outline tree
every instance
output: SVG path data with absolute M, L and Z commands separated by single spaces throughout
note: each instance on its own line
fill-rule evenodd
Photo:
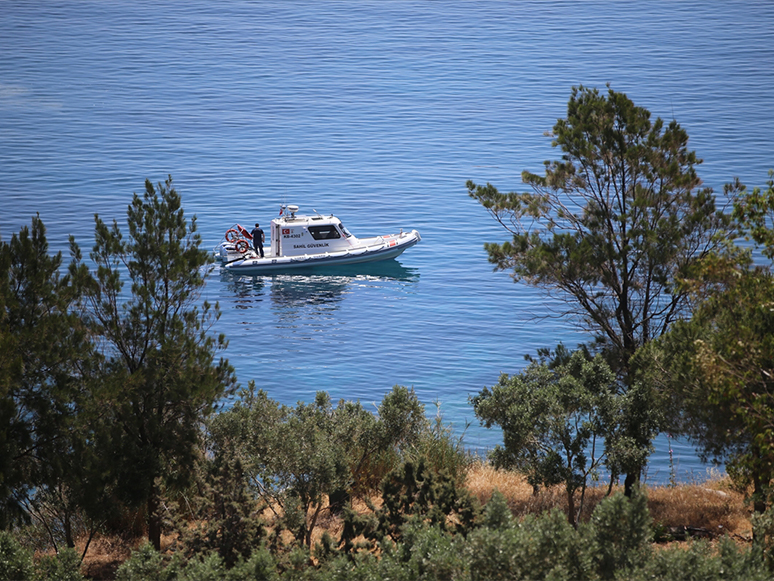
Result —
M 366 493 L 379 484 L 374 477 L 386 474 L 394 466 L 397 450 L 416 441 L 427 425 L 423 407 L 412 390 L 398 385 L 386 396 L 379 408 L 380 415 L 378 419 L 356 402 L 341 401 L 334 407 L 327 393 L 318 392 L 313 403 L 287 406 L 270 399 L 263 390 L 255 391 L 252 381 L 239 400 L 229 411 L 219 414 L 208 426 L 214 455 L 237 458 L 251 479 L 257 496 L 275 513 L 276 520 L 292 531 L 298 541 L 311 547 L 313 532 L 325 506 L 325 500 L 330 499 L 332 509 L 337 510 L 336 498 L 345 501 L 351 496 Z
M 95 244 L 89 256 L 95 268 L 92 273 L 71 236 L 71 249 L 74 259 L 70 267 L 71 276 L 86 288 L 83 316 L 97 339 L 104 360 L 93 393 L 94 410 L 100 421 L 95 423 L 92 438 L 99 444 L 105 466 L 113 481 L 118 496 L 131 506 L 145 505 L 148 522 L 148 539 L 156 548 L 160 548 L 161 521 L 159 511 L 161 478 L 169 486 L 182 485 L 190 479 L 192 463 L 196 460 L 202 422 L 220 397 L 232 393 L 236 386 L 232 368 L 224 358 L 216 359 L 216 352 L 225 348 L 225 337 L 210 335 L 210 327 L 219 315 L 217 306 L 199 302 L 211 258 L 201 247 L 195 217 L 187 223 L 179 196 L 170 177 L 161 185 L 146 180 L 144 196 L 134 194 L 128 213 L 129 238 L 125 241 L 116 221 L 109 227 L 95 214 Z M 124 290 L 124 276 L 131 281 L 130 293 Z
M 749 193 L 744 185 L 736 183 L 733 187 L 738 193 L 734 206 L 734 216 L 748 240 L 753 240 L 756 245 L 761 248 L 762 254 L 770 260 L 774 261 L 774 227 L 772 226 L 774 218 L 774 170 L 769 170 L 769 177 L 766 189 L 755 188 Z
M 55 489 L 66 489 L 73 471 L 68 463 L 73 459 L 74 443 L 79 436 L 74 427 L 84 395 L 84 380 L 92 353 L 90 339 L 77 314 L 79 291 L 67 276 L 60 276 L 61 252 L 50 256 L 44 225 L 39 216 L 34 216 L 30 228 L 25 226 L 6 243 L 0 241 L 0 527 L 22 518 L 42 518 L 38 500 Z M 61 504 L 65 509 L 61 519 L 66 545 L 74 546 L 70 526 L 73 507 L 69 500 Z M 42 524 L 51 530 L 52 523 L 44 518 Z
M 349 506 L 345 512 L 340 542 L 343 552 L 353 557 L 365 549 L 372 552 L 385 554 L 391 552 L 394 542 L 403 543 L 404 560 L 408 561 L 416 548 L 411 539 L 426 526 L 441 532 L 451 532 L 466 536 L 477 525 L 481 512 L 478 502 L 463 485 L 445 470 L 435 471 L 425 456 L 407 460 L 386 475 L 381 484 L 382 505 L 378 508 L 367 498 L 366 503 L 371 513 L 359 514 Z
M 177 531 L 176 545 L 188 559 L 198 555 L 216 552 L 230 570 L 238 561 L 249 559 L 254 549 L 259 547 L 265 534 L 263 523 L 260 513 L 265 506 L 257 502 L 239 460 L 221 455 L 211 459 L 205 459 L 198 467 L 195 485 L 190 490 L 191 494 L 184 494 L 181 503 L 171 505 Z
M 716 281 L 711 290 L 698 296 L 693 317 L 674 326 L 646 355 L 655 375 L 661 378 L 676 403 L 673 407 L 682 411 L 676 424 L 698 446 L 703 458 L 726 462 L 728 471 L 742 487 L 753 486 L 753 499 L 756 513 L 766 509 L 766 492 L 774 483 L 774 277 L 766 265 L 736 267 L 710 271 Z M 765 192 L 757 188 L 750 192 L 740 185 L 733 212 L 741 230 L 761 248 L 763 256 L 774 260 L 774 229 L 770 226 L 774 213 L 774 185 L 771 175 Z
M 679 323 L 658 342 L 653 372 L 661 374 L 676 403 L 675 408 L 682 410 L 680 427 L 699 448 L 703 458 L 726 462 L 727 470 L 743 488 L 753 484 L 755 510 L 762 513 L 765 509 L 764 490 L 774 484 L 774 331 L 774 279 L 769 273 L 744 273 L 732 287 L 700 304 L 691 320 Z
M 521 374 L 513 376 L 502 375 L 497 386 L 483 389 L 472 401 L 476 415 L 488 428 L 498 424 L 503 430 L 504 446 L 497 446 L 491 455 L 496 467 L 514 468 L 526 474 L 529 482 L 536 490 L 541 486 L 564 485 L 568 504 L 567 521 L 576 526 L 583 506 L 588 478 L 599 470 L 607 459 L 607 450 L 612 449 L 619 430 L 619 415 L 625 398 L 617 395 L 614 386 L 615 376 L 599 355 L 589 361 L 581 350 L 567 356 L 560 349 L 560 356 L 551 364 L 545 361 L 533 361 Z M 580 501 L 576 510 L 575 496 L 580 489 Z
M 701 189 L 695 166 L 702 162 L 688 148 L 688 135 L 677 122 L 651 121 L 649 111 L 636 105 L 624 94 L 608 89 L 607 96 L 583 86 L 572 88 L 566 119 L 559 119 L 552 130 L 552 145 L 562 150 L 561 160 L 545 162 L 545 176 L 522 172 L 522 181 L 532 187 L 532 193 L 501 193 L 493 186 L 467 182 L 468 194 L 480 202 L 513 236 L 510 242 L 485 244 L 490 260 L 500 270 L 512 270 L 514 281 L 525 281 L 564 302 L 567 315 L 595 337 L 620 380 L 620 390 L 627 391 L 634 383 L 631 357 L 639 347 L 664 333 L 673 322 L 688 313 L 688 295 L 675 283 L 686 276 L 697 261 L 721 249 L 728 229 L 728 217 L 717 210 L 711 189 Z M 653 435 L 643 428 L 635 414 L 628 428 L 630 441 L 645 451 L 650 446 Z M 629 495 L 643 465 L 634 453 L 632 463 L 618 467 L 627 474 L 626 489 Z
M 222 413 L 210 423 L 209 433 L 216 458 L 233 458 L 240 461 L 251 482 L 256 496 L 275 513 L 275 521 L 291 531 L 298 541 L 311 547 L 312 532 L 323 509 L 326 496 L 343 487 L 350 477 L 351 447 L 360 437 L 362 424 L 370 426 L 373 418 L 358 405 L 342 402 L 334 408 L 327 393 L 319 391 L 312 405 L 300 402 L 295 407 L 283 405 L 269 398 L 263 390 L 256 391 L 252 382 L 231 410 Z M 349 433 L 338 429 L 346 423 L 352 428 Z

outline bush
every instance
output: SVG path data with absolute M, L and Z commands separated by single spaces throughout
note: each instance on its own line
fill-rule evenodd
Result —
M 766 564 L 770 571 L 774 572 L 774 508 L 770 507 L 763 513 L 758 513 L 753 515 L 752 520 L 754 535 L 754 544 L 757 553 Z
M 484 509 L 483 520 L 483 525 L 491 529 L 500 530 L 505 530 L 511 528 L 514 523 L 514 519 L 506 500 L 505 496 L 496 489 Z
M 23 548 L 9 532 L 5 531 L 0 531 L 0 580 L 17 581 L 24 581 L 33 578 L 33 562 L 31 553 Z
M 186 503 L 186 512 L 172 505 L 178 537 L 177 545 L 187 558 L 215 551 L 221 557 L 226 568 L 230 569 L 241 559 L 249 559 L 253 548 L 259 544 L 265 533 L 257 505 L 249 489 L 249 485 L 240 461 L 223 455 L 204 463 L 198 476 L 196 493 Z M 195 518 L 192 526 L 191 514 Z
M 131 554 L 130 558 L 119 567 L 116 574 L 116 581 L 167 581 L 174 578 L 164 568 L 162 555 L 154 549 L 150 543 L 145 543 Z
M 61 551 L 54 556 L 45 556 L 37 563 L 37 575 L 41 580 L 64 581 L 83 581 L 85 578 L 82 574 L 80 569 L 81 561 L 74 549 L 68 548 Z
M 467 564 L 464 555 L 460 549 L 461 537 L 452 535 L 436 526 L 410 525 L 404 527 L 403 542 L 394 556 L 404 564 L 404 573 L 407 577 L 428 580 L 442 580 L 464 578 L 468 578 Z
M 731 539 L 724 537 L 716 548 L 704 540 L 690 542 L 687 548 L 680 546 L 669 548 L 656 552 L 637 570 L 620 572 L 614 579 L 625 581 L 771 581 L 771 576 L 765 569 L 761 560 L 755 557 L 752 550 L 739 549 Z
M 405 459 L 416 463 L 422 458 L 435 473 L 445 473 L 459 485 L 463 484 L 467 471 L 471 464 L 471 457 L 465 450 L 463 442 L 464 432 L 457 437 L 451 425 L 444 425 L 442 416 L 440 412 L 440 404 L 436 402 L 438 409 L 434 422 L 426 429 L 421 431 L 416 437 L 415 444 L 405 452 Z
M 651 520 L 647 505 L 647 497 L 638 490 L 630 499 L 619 493 L 605 499 L 596 507 L 589 523 L 589 532 L 593 545 L 594 558 L 600 579 L 614 579 L 617 573 L 636 569 L 648 559 L 652 534 Z
M 202 555 L 189 561 L 181 571 L 177 578 L 181 581 L 220 581 L 228 577 L 223 559 L 216 553 L 212 553 L 208 555 Z
M 263 545 L 253 551 L 249 560 L 238 564 L 232 569 L 231 574 L 233 579 L 241 579 L 253 581 L 275 581 L 279 579 L 279 575 L 277 571 L 277 563 L 271 553 L 266 546 Z
M 468 556 L 471 580 L 497 580 L 570 579 L 579 581 L 591 578 L 592 565 L 587 539 L 569 524 L 566 517 L 559 508 L 538 517 L 528 516 L 520 523 L 501 528 L 484 527 L 472 532 L 464 549 Z

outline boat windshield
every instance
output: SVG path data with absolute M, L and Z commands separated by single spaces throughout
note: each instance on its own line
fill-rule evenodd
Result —
M 347 238 L 351 237 L 352 235 L 343 225 L 340 221 L 338 225 L 340 229 L 344 234 Z

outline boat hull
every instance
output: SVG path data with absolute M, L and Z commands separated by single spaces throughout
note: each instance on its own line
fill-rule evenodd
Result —
M 381 261 L 395 258 L 407 249 L 418 243 L 421 239 L 417 230 L 392 237 L 384 238 L 381 244 L 349 249 L 342 251 L 279 257 L 267 256 L 263 258 L 257 257 L 251 252 L 249 256 L 242 256 L 224 261 L 223 268 L 230 273 L 252 276 L 268 273 L 293 271 L 291 270 L 345 265 Z

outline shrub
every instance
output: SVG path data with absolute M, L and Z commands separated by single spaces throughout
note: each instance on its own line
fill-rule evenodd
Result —
M 510 529 L 514 523 L 513 517 L 504 495 L 497 490 L 492 493 L 491 498 L 484 508 L 483 521 L 483 525 L 491 529 L 500 530 Z
M 754 544 L 756 550 L 769 569 L 774 572 L 774 508 L 770 507 L 763 513 L 754 514 L 752 518 L 752 522 L 754 534 Z
M 468 577 L 466 560 L 460 548 L 461 537 L 452 535 L 437 526 L 409 525 L 404 528 L 403 542 L 394 556 L 404 564 L 405 569 L 404 574 L 410 578 L 433 580 L 444 580 Z
M 647 506 L 647 497 L 638 490 L 630 499 L 619 493 L 605 499 L 595 508 L 589 523 L 589 532 L 593 545 L 594 558 L 600 579 L 613 579 L 619 573 L 637 568 L 647 559 L 652 535 L 651 519 Z
M 61 551 L 54 556 L 44 556 L 37 564 L 37 573 L 39 578 L 43 580 L 68 581 L 82 581 L 86 578 L 82 575 L 80 568 L 81 562 L 79 556 L 72 548 L 68 548 Z
M 172 579 L 168 571 L 165 571 L 162 555 L 157 551 L 153 547 L 150 543 L 145 543 L 138 549 L 132 552 L 131 557 L 119 567 L 116 574 L 116 581 L 166 581 Z
M 231 571 L 232 579 L 241 579 L 255 581 L 275 581 L 279 579 L 277 568 L 277 564 L 272 554 L 264 544 L 258 548 L 254 549 L 249 560 L 238 564 Z
M 33 578 L 33 563 L 31 553 L 22 547 L 8 531 L 0 531 L 0 580 L 17 581 L 24 581 Z
M 580 581 L 591 578 L 592 566 L 586 537 L 571 526 L 559 508 L 538 517 L 528 516 L 520 523 L 504 529 L 484 527 L 472 532 L 465 547 L 469 560 L 470 578 L 474 580 L 498 580 L 569 579 Z
M 182 570 L 177 578 L 180 581 L 220 581 L 228 577 L 223 559 L 216 553 L 212 553 L 208 555 L 202 555 L 190 560 Z
M 730 538 L 724 537 L 715 548 L 709 542 L 702 540 L 690 542 L 687 548 L 680 546 L 665 549 L 655 553 L 636 570 L 619 572 L 615 579 L 623 581 L 651 581 L 655 580 L 684 581 L 771 581 L 771 576 L 765 569 L 760 559 L 755 557 L 754 552 L 744 548 L 740 549 Z
M 175 525 L 178 531 L 178 545 L 187 558 L 215 551 L 221 557 L 226 568 L 232 568 L 239 559 L 249 559 L 254 546 L 258 545 L 265 533 L 255 500 L 251 495 L 241 463 L 238 459 L 220 456 L 213 461 L 207 462 L 197 480 L 198 493 L 184 503 L 188 511 L 172 510 L 177 513 Z M 194 526 L 190 521 L 190 515 L 194 516 Z

